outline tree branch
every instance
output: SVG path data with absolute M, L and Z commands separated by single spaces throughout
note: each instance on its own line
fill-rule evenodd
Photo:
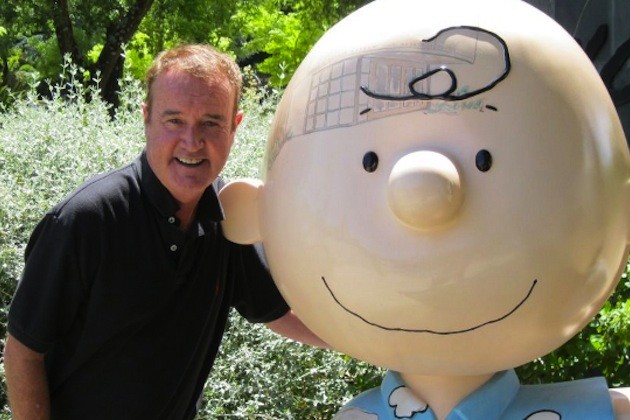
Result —
M 74 36 L 73 25 L 70 16 L 68 4 L 68 0 L 50 0 L 51 8 L 53 15 L 53 20 L 58 44 L 62 57 L 67 54 L 70 54 L 72 62 L 80 66 L 84 66 L 84 61 L 77 44 Z
M 123 45 L 130 41 L 137 30 L 142 20 L 153 4 L 154 0 L 138 0 L 130 6 L 127 12 L 122 18 L 112 23 L 107 27 L 105 44 L 98 59 L 96 66 L 97 70 L 100 71 L 101 85 L 101 92 L 104 99 L 116 106 L 117 104 L 116 95 L 117 97 L 118 80 L 122 74 L 124 59 L 122 56 L 123 50 Z

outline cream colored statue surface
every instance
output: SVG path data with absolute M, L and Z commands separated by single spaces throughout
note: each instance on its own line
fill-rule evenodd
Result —
M 517 0 L 376 0 L 345 18 L 320 39 L 294 75 L 279 104 L 267 146 L 263 179 L 230 182 L 220 194 L 226 214 L 223 231 L 232 242 L 249 243 L 262 240 L 271 272 L 286 300 L 307 326 L 337 350 L 389 370 L 380 388 L 366 392 L 346 404 L 336 416 L 341 419 L 479 419 L 630 418 L 630 389 L 609 390 L 603 378 L 533 386 L 520 384 L 513 368 L 555 350 L 582 329 L 600 309 L 616 285 L 627 262 L 630 239 L 630 157 L 623 132 L 610 97 L 589 59 L 567 32 L 540 11 Z

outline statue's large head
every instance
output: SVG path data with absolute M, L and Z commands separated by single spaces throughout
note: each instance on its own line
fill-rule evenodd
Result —
M 612 291 L 627 260 L 630 240 L 630 157 L 622 130 L 608 93 L 586 55 L 563 29 L 544 14 L 518 0 L 377 0 L 345 18 L 322 37 L 294 75 L 280 103 L 268 143 L 264 182 L 254 188 L 234 183 L 221 194 L 227 213 L 225 234 L 238 243 L 262 239 L 272 274 L 291 307 L 312 330 L 336 349 L 379 366 L 410 373 L 451 375 L 489 373 L 518 365 L 550 352 L 579 331 L 596 313 Z

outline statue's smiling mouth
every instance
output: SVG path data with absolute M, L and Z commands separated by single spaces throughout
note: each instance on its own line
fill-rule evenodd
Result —
M 467 333 L 501 321 L 507 318 L 513 314 L 522 306 L 523 306 L 532 294 L 538 282 L 537 278 L 534 280 L 523 298 L 510 310 L 506 313 L 498 317 L 467 328 L 452 330 L 415 329 L 385 326 L 369 320 L 363 316 L 345 306 L 335 295 L 325 278 L 322 276 L 321 278 L 325 286 L 336 303 L 345 311 L 355 317 L 370 325 L 384 330 L 414 333 L 422 333 L 440 335 L 449 335 Z

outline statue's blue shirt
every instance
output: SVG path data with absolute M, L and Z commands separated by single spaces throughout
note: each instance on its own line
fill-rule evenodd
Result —
M 608 387 L 604 378 L 599 377 L 567 382 L 537 385 L 521 385 L 513 369 L 495 374 L 492 379 L 468 396 L 449 413 L 446 420 L 507 419 L 615 419 Z M 362 393 L 344 406 L 334 419 L 371 420 L 403 419 L 422 420 L 432 420 L 437 418 L 429 406 L 414 396 L 405 385 L 398 372 L 388 371 L 380 387 Z

